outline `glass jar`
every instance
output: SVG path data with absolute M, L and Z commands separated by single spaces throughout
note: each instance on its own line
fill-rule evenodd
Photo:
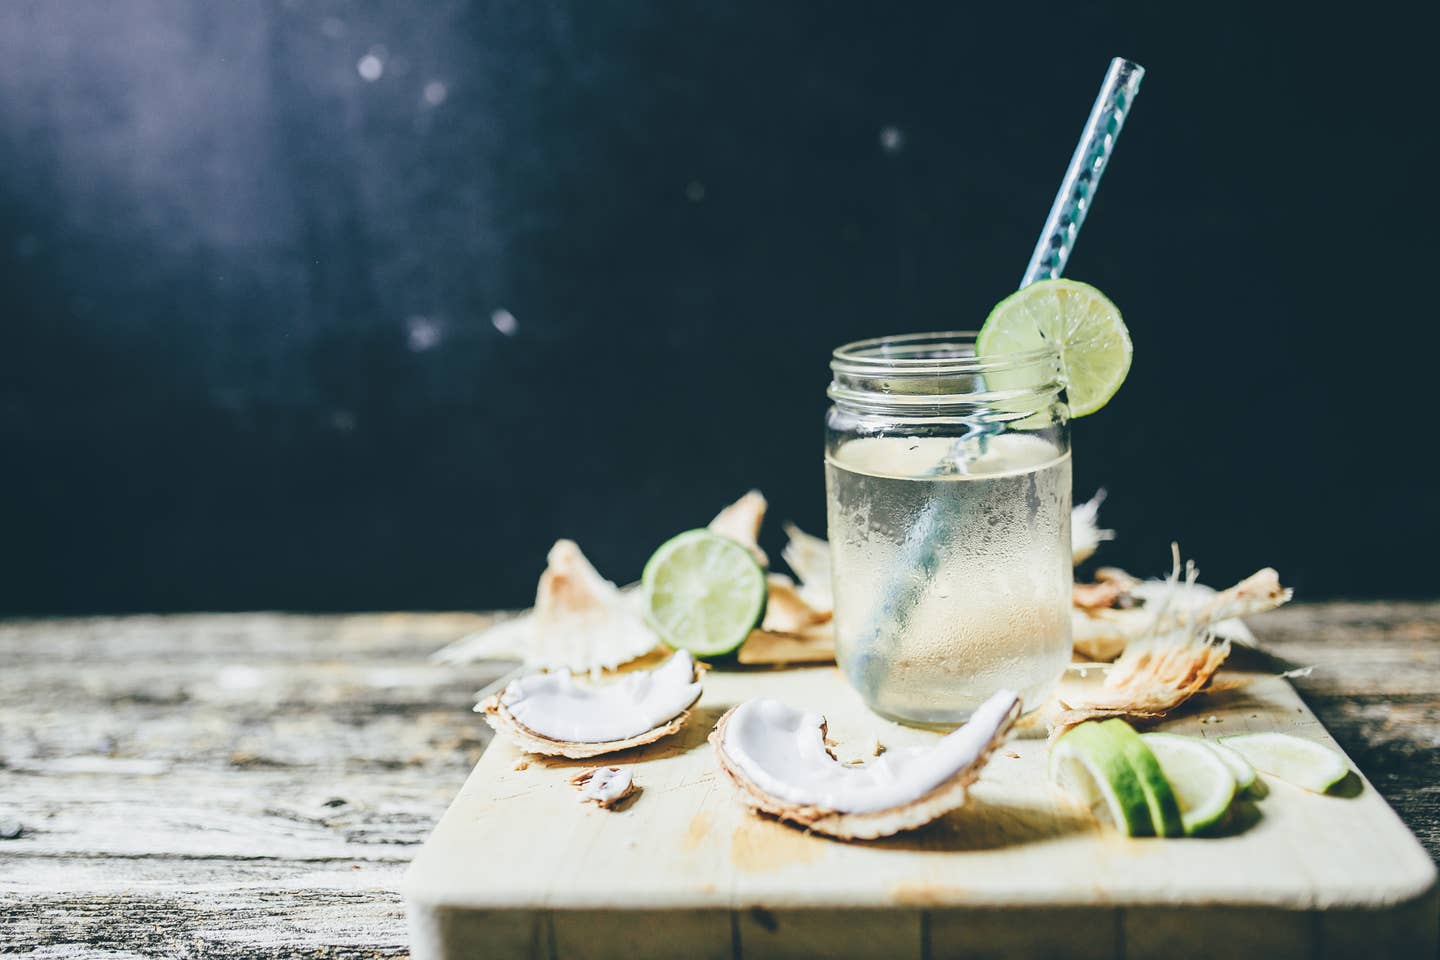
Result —
M 975 333 L 946 332 L 879 338 L 849 344 L 834 350 L 826 442 L 828 536 L 831 548 L 838 665 L 872 710 L 903 723 L 949 727 L 966 721 L 973 709 L 1000 688 L 1019 692 L 1027 712 L 1039 706 L 1055 687 L 1071 658 L 1071 469 L 1068 422 L 1058 350 L 1047 349 L 989 358 L 975 356 Z

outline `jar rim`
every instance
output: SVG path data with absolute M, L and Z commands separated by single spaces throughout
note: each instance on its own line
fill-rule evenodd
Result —
M 879 337 L 847 343 L 833 351 L 831 366 L 834 375 L 826 395 L 849 410 L 886 415 L 934 416 L 963 414 L 1004 420 L 1024 418 L 1053 403 L 1064 388 L 1063 359 L 1058 344 L 1047 342 L 1039 349 L 985 357 L 975 355 L 976 333 L 969 331 L 944 331 Z
M 934 332 L 891 335 L 864 339 L 844 344 L 832 351 L 831 369 L 837 373 L 872 377 L 883 372 L 891 375 L 936 376 L 1003 372 L 1041 362 L 1060 362 L 1059 344 L 1048 343 L 1042 348 L 982 358 L 974 353 L 978 331 L 938 331 Z

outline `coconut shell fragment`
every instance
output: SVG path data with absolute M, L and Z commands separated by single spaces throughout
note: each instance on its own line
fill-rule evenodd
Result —
M 702 669 L 687 652 L 678 652 L 653 670 L 633 670 L 603 684 L 580 685 L 565 671 L 531 674 L 509 683 L 501 692 L 484 698 L 475 706 L 494 730 L 528 753 L 584 760 L 653 743 L 680 730 L 700 696 Z
M 436 653 L 434 658 L 454 665 L 486 660 L 521 660 L 527 669 L 570 669 L 581 672 L 615 668 L 638 659 L 661 645 L 658 637 L 645 622 L 634 596 L 622 591 L 599 574 L 573 541 L 559 539 L 547 554 L 548 565 L 540 577 L 533 610 L 457 640 Z
M 1193 588 L 1195 574 L 1192 566 L 1185 581 L 1180 581 L 1178 554 L 1175 571 L 1168 582 L 1176 599 L 1160 598 L 1148 618 L 1145 635 L 1130 639 L 1120 657 L 1107 670 L 1104 684 L 1086 699 L 1063 703 L 1061 712 L 1052 720 L 1052 737 L 1084 721 L 1116 716 L 1143 720 L 1161 718 L 1202 690 L 1210 681 L 1230 652 L 1230 639 L 1215 628 L 1236 617 L 1276 608 L 1289 600 L 1293 591 L 1283 587 L 1275 570 L 1266 568 L 1195 606 L 1186 604 L 1187 588 Z
M 708 525 L 708 530 L 727 537 L 746 547 L 762 567 L 768 567 L 768 557 L 758 544 L 758 537 L 768 506 L 766 499 L 759 490 L 751 490 L 716 515 Z
M 614 809 L 626 799 L 634 795 L 638 790 L 629 771 L 619 767 L 610 766 L 587 769 L 571 777 L 569 782 L 580 790 L 580 801 L 591 803 L 605 809 Z
M 621 740 L 586 743 L 551 739 L 534 733 L 519 723 L 492 697 L 477 706 L 494 730 L 528 753 L 577 759 L 588 759 L 638 747 L 654 742 L 679 731 L 691 714 L 688 710 L 664 725 L 638 735 Z
M 965 804 L 967 792 L 994 751 L 1005 740 L 1021 711 L 1020 699 L 1012 692 L 1002 690 L 979 708 L 969 723 L 928 747 L 890 750 L 861 767 L 841 763 L 827 745 L 825 718 L 772 700 L 752 700 L 731 709 L 723 716 L 710 737 L 719 765 L 738 791 L 741 802 L 757 811 L 806 829 L 840 839 L 873 839 L 920 827 Z
M 790 578 L 780 574 L 771 573 L 767 577 L 768 601 L 762 625 L 752 632 L 738 652 L 739 663 L 750 665 L 773 665 L 833 662 L 835 657 L 833 614 L 829 609 L 818 609 L 810 604 L 803 592 Z
M 747 666 L 778 665 L 835 663 L 835 640 L 833 626 L 827 623 L 808 628 L 799 633 L 787 633 L 758 629 L 752 631 L 738 652 L 738 662 Z

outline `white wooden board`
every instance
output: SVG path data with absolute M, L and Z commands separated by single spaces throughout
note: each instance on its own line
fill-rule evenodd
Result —
M 1254 957 L 1435 956 L 1439 924 L 1435 866 L 1368 782 L 1351 797 L 1311 795 L 1272 779 L 1247 830 L 1215 839 L 1130 840 L 1100 829 L 1047 784 L 1043 739 L 1018 739 L 991 760 L 966 807 L 920 831 L 879 841 L 840 843 L 759 817 L 744 809 L 715 765 L 706 737 L 723 710 L 751 696 L 771 696 L 823 711 L 838 741 L 876 736 L 888 747 L 923 742 L 937 735 L 886 723 L 864 709 L 833 667 L 781 671 L 710 672 L 697 713 L 679 735 L 609 761 L 630 767 L 643 793 L 618 813 L 579 803 L 568 776 L 591 763 L 526 758 L 500 737 L 489 749 L 411 867 L 406 883 L 414 956 L 420 960 L 467 957 L 1048 957 Z M 1162 729 L 1215 737 L 1248 731 L 1283 730 L 1336 746 L 1286 681 L 1268 678 L 1238 690 L 1206 696 Z

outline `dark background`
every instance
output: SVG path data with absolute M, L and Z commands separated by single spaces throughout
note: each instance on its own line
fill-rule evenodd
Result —
M 1174 537 L 1214 584 L 1272 563 L 1303 597 L 1435 595 L 1432 382 L 1437 350 L 1433 13 L 1282 5 L 840 3 L 336 2 L 10 2 L 0 17 L 0 612 L 495 607 L 527 604 L 550 541 L 573 536 L 609 578 L 633 580 L 652 547 L 754 485 L 769 494 L 774 516 L 823 532 L 821 433 L 829 348 L 857 336 L 973 325 L 1017 283 L 1109 57 L 1127 55 L 1150 71 L 1067 274 L 1100 286 L 1124 309 L 1137 347 L 1133 373 L 1110 407 L 1075 426 L 1077 495 L 1110 488 L 1103 519 L 1122 536 L 1101 555 L 1144 574 L 1164 570 Z

